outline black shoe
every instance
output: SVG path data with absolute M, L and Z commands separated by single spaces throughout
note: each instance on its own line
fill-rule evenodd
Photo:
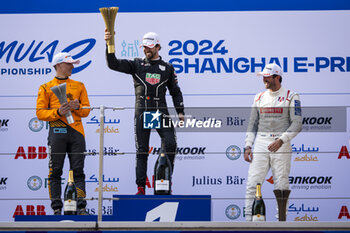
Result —
M 61 209 L 55 209 L 54 211 L 54 215 L 63 215 L 61 213 Z
M 85 208 L 82 208 L 78 210 L 78 215 L 90 215 L 86 210 Z

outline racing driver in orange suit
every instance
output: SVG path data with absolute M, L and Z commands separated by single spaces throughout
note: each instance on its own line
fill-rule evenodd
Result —
M 86 207 L 85 177 L 84 170 L 84 163 L 85 157 L 84 153 L 86 148 L 83 125 L 80 118 L 89 116 L 90 109 L 90 105 L 87 92 L 83 83 L 69 78 L 72 74 L 73 64 L 79 64 L 79 60 L 74 60 L 69 53 L 59 53 L 54 56 L 52 64 L 56 70 L 56 74 L 55 78 L 47 83 L 40 86 L 38 93 L 36 109 L 36 114 L 39 120 L 48 121 L 50 126 L 48 139 L 49 157 L 49 169 L 48 186 L 51 202 L 51 206 L 55 215 L 61 215 L 61 210 L 63 206 L 61 198 L 61 178 L 66 152 L 68 154 L 70 165 L 70 169 L 73 170 L 74 179 L 77 189 L 78 198 L 77 203 L 78 214 L 83 215 L 87 214 L 85 207 Z M 50 88 L 66 82 L 66 87 L 67 103 L 60 104 L 59 100 Z M 68 124 L 65 114 L 69 112 L 70 110 L 74 119 L 74 123 Z

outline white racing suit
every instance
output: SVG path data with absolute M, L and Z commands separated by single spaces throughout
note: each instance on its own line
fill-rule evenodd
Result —
M 253 159 L 249 167 L 246 194 L 245 213 L 247 222 L 252 220 L 252 206 L 256 192 L 256 187 L 257 183 L 263 184 L 265 178 L 270 168 L 272 169 L 273 180 L 275 189 L 289 190 L 289 175 L 290 171 L 292 150 L 290 141 L 302 130 L 302 124 L 301 107 L 299 95 L 281 87 L 278 91 L 274 92 L 270 90 L 257 94 L 255 97 L 251 112 L 250 121 L 247 130 L 245 142 L 245 147 L 252 147 L 255 140 L 253 155 Z M 273 153 L 268 150 L 268 146 L 276 139 L 281 139 L 284 143 L 277 152 Z

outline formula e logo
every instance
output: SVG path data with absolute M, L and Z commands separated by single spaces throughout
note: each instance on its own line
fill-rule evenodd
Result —
M 225 210 L 225 214 L 229 219 L 234 220 L 240 217 L 241 213 L 241 209 L 236 205 L 234 204 L 232 204 L 228 206 Z
M 158 109 L 156 112 L 144 112 L 144 120 L 143 118 L 144 129 L 160 129 L 161 125 L 161 114 Z
M 39 190 L 42 186 L 42 179 L 40 177 L 36 176 L 31 176 L 27 181 L 27 185 L 30 190 L 35 191 Z
M 4 41 L 0 42 L 0 61 L 2 60 L 9 64 L 6 68 L 3 64 L 0 70 L 0 76 L 13 76 L 18 77 L 46 75 L 52 72 L 53 68 L 44 67 L 41 65 L 32 65 L 28 69 L 26 62 L 35 63 L 46 58 L 49 63 L 51 63 L 54 55 L 57 51 L 57 47 L 61 45 L 59 40 L 55 40 L 50 42 L 44 41 L 37 41 L 33 39 L 31 43 L 20 42 L 16 40 L 11 42 Z M 61 51 L 71 53 L 74 59 L 78 59 L 82 57 L 92 50 L 97 41 L 93 38 L 88 38 L 73 43 L 67 46 Z M 89 66 L 92 61 L 90 60 L 73 69 L 72 74 L 80 72 Z M 20 62 L 20 65 L 15 64 Z
M 159 83 L 160 81 L 160 76 L 161 78 L 160 74 L 156 74 L 146 73 L 146 81 L 151 84 L 154 85 Z
M 241 150 L 238 146 L 232 145 L 230 146 L 226 149 L 226 155 L 228 159 L 233 160 L 237 160 L 241 155 Z

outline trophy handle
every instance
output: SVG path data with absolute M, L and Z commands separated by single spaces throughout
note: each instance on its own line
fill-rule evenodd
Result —
M 70 124 L 74 123 L 74 119 L 70 110 L 66 115 L 65 114 L 68 124 Z

